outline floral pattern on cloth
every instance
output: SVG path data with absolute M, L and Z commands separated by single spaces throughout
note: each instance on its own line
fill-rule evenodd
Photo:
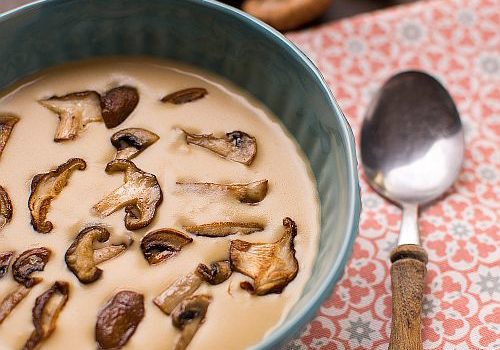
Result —
M 422 243 L 429 256 L 428 269 L 423 307 L 423 349 L 463 350 L 470 349 L 500 349 L 500 231 L 499 226 L 500 198 L 500 2 L 496 0 L 435 0 L 420 2 L 333 23 L 311 30 L 289 34 L 289 38 L 301 48 L 316 64 L 325 77 L 358 138 L 362 118 L 375 92 L 391 75 L 404 70 L 423 70 L 437 77 L 448 89 L 455 101 L 465 128 L 466 149 L 463 168 L 457 182 L 440 200 L 422 210 L 419 222 Z M 368 186 L 360 168 L 363 210 L 358 235 L 351 258 L 331 297 L 323 304 L 315 319 L 305 328 L 300 336 L 286 346 L 286 350 L 325 349 L 353 350 L 364 349 L 385 350 L 388 346 L 391 322 L 390 274 L 389 254 L 396 244 L 401 217 L 401 210 L 383 199 Z

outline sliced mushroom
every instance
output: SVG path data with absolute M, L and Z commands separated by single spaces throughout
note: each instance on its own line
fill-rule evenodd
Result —
M 177 182 L 177 184 L 182 186 L 184 189 L 197 191 L 210 192 L 223 192 L 228 194 L 242 203 L 254 204 L 260 202 L 266 197 L 268 190 L 268 180 L 261 180 L 259 181 L 243 184 L 227 184 L 205 183 L 199 183 Z
M 284 218 L 283 223 L 285 228 L 285 232 L 281 238 L 275 243 L 254 243 L 238 240 L 231 241 L 230 250 L 230 258 L 232 270 L 239 272 L 250 277 L 255 281 L 253 286 L 248 282 L 242 282 L 241 287 L 249 291 L 258 295 L 265 295 L 271 293 L 281 293 L 284 288 L 296 277 L 299 268 L 297 260 L 295 256 L 294 241 L 297 231 L 295 222 L 289 218 Z
M 46 221 L 46 217 L 52 200 L 60 193 L 67 184 L 70 177 L 75 170 L 85 170 L 86 166 L 86 162 L 82 159 L 78 158 L 72 158 L 65 163 L 46 173 L 36 175 L 32 180 L 31 185 L 31 191 L 28 204 L 31 215 L 31 224 L 37 232 L 44 233 L 48 233 L 53 229 L 53 225 L 50 221 Z
M 153 300 L 153 301 L 165 314 L 170 315 L 177 305 L 184 299 L 192 294 L 198 289 L 201 284 L 203 280 L 198 274 L 194 273 L 188 273 L 187 275 L 180 278 L 174 281 L 169 287 Z
M 82 91 L 68 94 L 60 97 L 56 96 L 44 100 L 40 100 L 39 103 L 58 115 L 59 119 L 59 123 L 53 141 L 58 142 L 75 139 L 84 128 L 88 124 L 92 122 L 102 122 L 100 95 L 94 91 Z
M 38 277 L 31 277 L 31 274 L 37 271 L 43 271 L 50 257 L 51 251 L 47 248 L 41 247 L 27 250 L 17 257 L 12 266 L 13 278 L 19 283 L 23 285 L 27 288 L 31 288 L 42 281 L 42 278 Z
M 196 295 L 184 299 L 175 309 L 172 314 L 172 325 L 182 331 L 179 338 L 178 338 L 174 347 L 175 350 L 182 350 L 186 349 L 199 328 L 205 319 L 210 301 L 210 297 L 206 295 Z
M 144 172 L 138 168 L 129 160 L 115 160 L 107 164 L 106 173 L 121 171 L 125 173 L 124 179 L 125 183 L 99 202 L 93 208 L 100 216 L 105 217 L 124 207 L 126 212 L 125 219 L 125 225 L 128 230 L 135 230 L 140 229 L 149 225 L 153 219 L 157 208 L 161 203 L 163 198 L 161 189 L 156 177 L 152 174 Z
M 0 304 L 0 325 L 22 300 L 28 295 L 32 288 L 28 288 L 22 285 L 18 285 L 17 287 L 4 298 Z
M 127 128 L 119 131 L 112 135 L 111 140 L 112 145 L 118 150 L 114 159 L 125 159 L 129 160 L 134 158 L 140 154 L 140 153 L 158 140 L 159 136 L 152 132 L 141 128 Z
M 1 157 L 4 149 L 9 139 L 14 127 L 19 120 L 20 119 L 16 116 L 12 114 L 4 113 L 0 113 L 0 157 Z
M 8 251 L 4 252 L 0 252 L 0 279 L 4 277 L 7 272 L 10 265 L 10 263 L 14 254 L 14 252 L 12 251 Z
M 121 291 L 114 296 L 103 308 L 98 315 L 95 330 L 95 338 L 98 344 L 98 349 L 111 349 L 116 350 L 124 347 L 136 330 L 143 318 L 145 313 L 144 304 L 144 299 L 143 295 L 132 291 Z
M 66 252 L 65 257 L 65 262 L 72 273 L 77 277 L 79 281 L 85 284 L 92 283 L 101 277 L 103 271 L 97 267 L 97 263 L 95 260 L 96 251 L 94 248 L 94 243 L 97 242 L 103 243 L 108 241 L 110 234 L 108 230 L 101 226 L 91 226 L 80 231 L 74 241 Z M 121 253 L 127 249 L 127 244 L 114 245 L 115 249 L 109 250 L 110 246 L 97 250 L 101 253 L 98 256 L 99 263 L 110 259 Z
M 182 248 L 193 241 L 192 239 L 181 232 L 173 229 L 164 228 L 150 232 L 143 237 L 141 241 L 141 249 L 146 260 L 152 265 L 160 263 L 167 259 L 172 257 L 181 251 Z
M 14 278 L 20 284 L 4 298 L 0 304 L 0 325 L 14 309 L 29 293 L 32 287 L 41 282 L 43 278 L 31 277 L 31 274 L 36 271 L 43 271 L 51 253 L 47 248 L 41 247 L 43 248 L 36 248 L 25 251 L 15 260 L 12 266 L 12 270 Z M 6 252 L 6 257 L 10 253 L 12 254 L 12 252 Z M 10 260 L 11 256 L 6 259 Z
M 252 163 L 256 155 L 257 149 L 256 139 L 253 137 L 241 131 L 234 131 L 226 134 L 225 137 L 218 138 L 210 134 L 201 134 L 203 135 L 192 134 L 184 131 L 187 143 L 196 145 L 207 149 L 226 159 L 248 165 Z
M 224 282 L 231 276 L 232 272 L 230 262 L 226 260 L 222 261 L 218 261 L 213 263 L 208 266 L 204 264 L 199 264 L 196 271 L 198 275 L 202 276 L 205 281 L 212 285 L 216 285 Z
M 204 224 L 200 225 L 186 226 L 183 228 L 190 233 L 194 234 L 198 236 L 213 237 L 223 237 L 237 233 L 248 234 L 261 231 L 265 228 L 260 223 L 227 222 L 217 222 L 215 223 Z
M 196 87 L 194 88 L 189 88 L 178 91 L 167 95 L 161 99 L 161 102 L 166 103 L 170 103 L 178 105 L 188 103 L 202 98 L 208 94 L 208 91 L 204 88 L 200 88 Z
M 122 243 L 115 245 L 110 245 L 99 249 L 95 249 L 93 255 L 94 263 L 97 265 L 113 258 L 124 252 L 133 242 L 132 237 L 126 243 Z
M 50 337 L 56 327 L 57 320 L 69 297 L 69 284 L 66 282 L 56 281 L 51 287 L 36 299 L 32 312 L 32 317 L 35 330 L 34 330 L 22 349 L 23 350 L 31 350 L 38 349 L 43 341 Z
M 12 218 L 13 210 L 12 204 L 9 196 L 6 190 L 1 186 L 0 187 L 0 231 L 10 222 Z
M 128 86 L 120 86 L 107 91 L 101 99 L 102 117 L 107 128 L 113 128 L 121 124 L 135 109 L 139 101 L 139 95 L 136 88 Z

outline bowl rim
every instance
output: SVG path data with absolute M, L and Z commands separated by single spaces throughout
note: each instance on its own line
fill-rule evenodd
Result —
M 300 310 L 292 317 L 287 317 L 276 327 L 266 334 L 262 340 L 250 348 L 255 349 L 269 349 L 296 335 L 300 328 L 313 317 L 319 307 L 330 294 L 336 283 L 344 273 L 344 269 L 351 254 L 354 241 L 357 235 L 361 209 L 361 203 L 355 142 L 352 130 L 323 76 L 313 62 L 294 44 L 281 33 L 267 24 L 240 10 L 229 5 L 221 3 L 215 0 L 189 0 L 187 1 L 218 10 L 243 22 L 255 30 L 266 36 L 300 60 L 311 75 L 315 78 L 335 115 L 340 124 L 341 136 L 346 146 L 347 154 L 347 167 L 348 173 L 347 196 L 349 205 L 347 212 L 348 219 L 346 232 L 336 260 L 326 277 Z M 62 0 L 36 0 L 0 14 L 0 23 L 10 18 L 52 3 L 60 2 Z

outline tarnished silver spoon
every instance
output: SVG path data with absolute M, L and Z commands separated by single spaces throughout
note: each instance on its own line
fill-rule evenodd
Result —
M 421 329 L 421 310 L 427 259 L 427 254 L 420 244 L 418 225 L 418 206 L 434 201 L 449 188 L 458 176 L 463 159 L 464 145 L 463 129 L 458 112 L 450 95 L 436 79 L 422 72 L 410 71 L 395 75 L 385 83 L 370 106 L 362 125 L 361 138 L 361 158 L 366 177 L 370 185 L 380 194 L 399 205 L 404 210 L 397 248 L 391 252 L 392 308 L 392 324 L 389 350 L 422 350 Z

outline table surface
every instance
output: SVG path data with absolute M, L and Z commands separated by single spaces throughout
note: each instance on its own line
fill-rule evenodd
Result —
M 360 124 L 369 102 L 382 83 L 396 72 L 411 69 L 424 70 L 437 77 L 448 89 L 455 100 L 465 128 L 466 150 L 463 168 L 457 182 L 438 202 L 422 210 L 420 224 L 423 246 L 429 255 L 423 311 L 423 331 L 424 349 L 463 350 L 473 349 L 500 350 L 500 229 L 499 224 L 500 204 L 500 2 L 496 0 L 434 0 L 419 2 L 359 16 L 288 34 L 289 38 L 311 57 L 325 77 L 358 138 Z M 380 197 L 369 188 L 360 169 L 363 210 L 357 240 L 343 276 L 312 322 L 307 325 L 299 337 L 286 346 L 286 350 L 358 350 L 363 349 L 386 350 L 390 332 L 391 306 L 389 253 L 396 243 L 400 222 L 400 210 Z M 23 0 L 0 0 L 0 11 Z M 342 0 L 333 0 L 340 7 Z M 346 0 L 354 4 L 362 1 Z

